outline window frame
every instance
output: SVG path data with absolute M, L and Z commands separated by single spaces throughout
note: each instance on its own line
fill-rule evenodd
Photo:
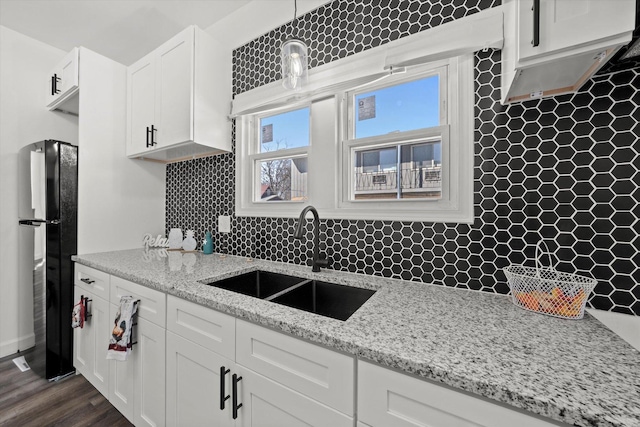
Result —
M 442 150 L 443 164 L 446 153 L 451 160 L 451 172 L 446 179 L 443 173 L 443 198 L 439 200 L 391 199 L 382 203 L 372 203 L 365 200 L 348 201 L 349 190 L 345 162 L 350 157 L 342 142 L 349 131 L 345 114 L 349 107 L 345 97 L 349 92 L 365 90 L 394 83 L 394 69 L 380 82 L 372 78 L 366 83 L 347 87 L 343 84 L 331 93 L 322 92 L 318 97 L 297 95 L 260 113 L 252 112 L 236 117 L 236 197 L 235 210 L 237 216 L 276 217 L 296 218 L 305 204 L 310 204 L 316 207 L 321 217 L 339 219 L 418 221 L 456 223 L 473 223 L 473 141 L 474 107 L 473 54 L 468 54 L 409 68 L 396 79 L 417 79 L 424 75 L 425 70 L 447 66 L 447 101 L 445 105 L 448 123 L 427 131 L 423 129 L 393 134 L 402 138 L 415 137 L 417 143 L 420 137 L 433 136 L 434 129 L 438 130 L 443 143 Z M 257 154 L 255 144 L 259 144 L 260 129 L 259 118 L 305 107 L 310 106 L 310 144 L 307 148 L 308 167 L 307 200 L 302 203 L 298 201 L 257 202 L 251 185 L 256 175 L 254 161 L 270 158 L 282 158 L 289 154 L 302 154 L 306 148 L 287 149 Z M 358 61 L 358 68 L 371 70 L 376 61 L 375 57 Z M 340 74 L 333 72 L 326 85 L 335 84 L 335 76 Z
M 253 171 L 251 177 L 252 194 L 251 203 L 260 205 L 271 204 L 293 204 L 300 205 L 307 202 L 308 198 L 309 187 L 307 185 L 307 200 L 296 201 L 292 200 L 282 200 L 273 202 L 261 199 L 261 170 L 260 163 L 266 161 L 284 159 L 291 159 L 307 157 L 312 145 L 311 130 L 312 126 L 311 107 L 310 103 L 287 108 L 281 110 L 256 114 L 251 117 L 251 138 L 249 144 L 248 160 Z M 269 151 L 261 152 L 261 119 L 287 113 L 293 111 L 305 109 L 309 107 L 309 140 L 307 146 L 281 149 L 273 151 Z

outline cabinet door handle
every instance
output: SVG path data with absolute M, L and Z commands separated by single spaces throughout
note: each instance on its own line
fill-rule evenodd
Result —
M 81 295 L 81 299 L 84 300 L 85 312 L 85 316 L 84 321 L 87 321 L 90 317 L 91 319 L 92 315 L 89 310 L 89 302 L 92 302 L 92 299 L 90 299 Z
M 60 79 L 54 72 L 54 74 L 51 78 L 51 95 L 55 95 L 61 91 L 57 88 L 57 84 L 60 80 Z
M 91 284 L 95 283 L 95 281 L 90 279 L 91 278 L 81 278 L 80 280 L 83 282 L 87 284 Z
M 150 145 L 149 139 L 150 131 L 149 127 L 146 127 L 146 147 L 148 148 Z
M 540 40 L 540 0 L 533 0 L 533 8 L 532 6 L 533 14 L 533 36 L 532 45 L 535 47 L 539 46 Z
M 241 375 L 239 378 L 236 374 L 232 374 L 232 393 L 233 397 L 232 404 L 233 419 L 237 419 L 238 415 L 238 409 L 242 407 L 242 403 L 238 404 L 238 396 L 237 383 L 242 379 Z
M 226 374 L 230 372 L 230 369 L 226 369 L 225 366 L 221 366 L 220 369 L 220 410 L 224 410 L 225 408 L 225 402 L 231 397 L 230 395 L 226 395 L 225 388 L 225 380 Z
M 157 145 L 157 141 L 155 141 L 155 133 L 157 130 L 158 129 L 153 126 L 155 125 L 152 125 L 151 128 L 151 146 L 156 145 Z

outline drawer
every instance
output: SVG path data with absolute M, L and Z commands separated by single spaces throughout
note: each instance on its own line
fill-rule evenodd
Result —
M 75 267 L 74 284 L 79 287 L 91 293 L 96 296 L 108 301 L 110 297 L 110 275 L 106 273 L 81 264 L 75 263 Z
M 314 399 L 350 416 L 354 415 L 354 358 L 302 340 L 253 324 L 240 320 L 236 320 L 236 362 L 283 385 Z
M 138 316 L 150 321 L 164 328 L 166 324 L 166 295 L 162 292 L 142 286 L 124 279 L 112 275 L 111 280 L 111 291 L 110 302 L 119 306 L 121 297 L 125 295 L 130 295 L 140 300 L 138 307 Z
M 358 420 L 373 427 L 393 426 L 402 427 L 428 426 L 485 427 L 510 427 L 514 426 L 545 427 L 566 425 L 531 414 L 527 414 L 515 408 L 511 409 L 461 391 L 456 391 L 451 388 L 387 369 L 367 362 L 358 361 Z
M 225 314 L 203 306 L 169 295 L 167 299 L 167 329 L 183 337 L 231 360 L 235 360 L 235 317 Z

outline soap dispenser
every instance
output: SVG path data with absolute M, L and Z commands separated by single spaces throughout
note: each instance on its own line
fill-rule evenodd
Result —
M 205 238 L 203 242 L 203 253 L 206 254 L 212 254 L 213 252 L 213 245 L 212 236 L 210 231 L 205 232 Z

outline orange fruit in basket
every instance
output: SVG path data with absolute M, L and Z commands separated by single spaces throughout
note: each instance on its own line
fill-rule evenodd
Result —
M 551 290 L 551 294 L 553 298 L 559 301 L 563 301 L 567 299 L 566 295 L 564 293 L 561 288 L 555 287 Z

